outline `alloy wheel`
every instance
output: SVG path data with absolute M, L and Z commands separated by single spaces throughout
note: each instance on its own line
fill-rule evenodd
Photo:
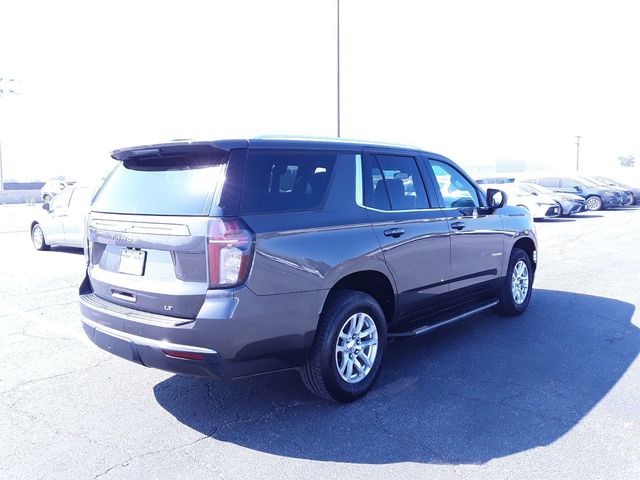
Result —
M 525 300 L 527 296 L 529 288 L 529 277 L 528 268 L 526 264 L 523 260 L 519 260 L 513 268 L 511 288 L 514 302 L 520 306 Z
M 335 359 L 336 367 L 342 379 L 349 383 L 357 383 L 363 380 L 369 373 L 375 361 L 378 349 L 378 332 L 375 322 L 372 317 L 363 312 L 359 312 L 347 318 L 339 332 L 335 348 Z

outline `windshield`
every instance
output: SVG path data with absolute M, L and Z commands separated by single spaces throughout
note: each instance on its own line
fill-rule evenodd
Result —
M 97 196 L 93 206 L 93 211 L 111 213 L 154 215 L 186 215 L 191 216 L 208 215 L 215 191 L 225 173 L 225 164 L 216 161 L 209 156 L 187 153 L 165 157 L 153 157 L 126 159 L 116 167 Z
M 615 186 L 619 186 L 620 184 L 612 179 L 605 177 L 596 176 L 590 178 L 594 180 L 594 181 L 602 185 Z

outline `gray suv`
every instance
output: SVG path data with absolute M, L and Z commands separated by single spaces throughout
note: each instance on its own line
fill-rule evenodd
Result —
M 94 343 L 111 353 L 143 365 L 184 374 L 230 379 L 287 369 L 298 369 L 311 392 L 346 403 L 364 395 L 377 379 L 388 339 L 418 335 L 492 307 L 509 316 L 522 313 L 529 303 L 536 264 L 537 246 L 532 219 L 523 208 L 506 206 L 506 195 L 498 190 L 483 191 L 457 165 L 442 156 L 407 147 L 338 141 L 279 139 L 256 139 L 162 144 L 117 150 L 112 155 L 118 164 L 98 192 L 88 218 L 87 273 L 79 292 L 85 332 Z

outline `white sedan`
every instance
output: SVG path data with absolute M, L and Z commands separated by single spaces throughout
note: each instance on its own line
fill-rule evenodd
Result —
M 55 245 L 72 247 L 83 248 L 85 239 L 85 219 L 90 206 L 93 193 L 93 189 L 88 187 L 72 187 L 64 190 L 53 199 L 51 203 L 43 203 L 44 212 L 31 222 L 31 237 L 34 247 L 38 250 L 48 250 L 51 245 Z
M 513 183 L 504 183 L 500 184 L 482 184 L 483 189 L 494 188 L 506 192 L 507 196 L 507 204 L 513 206 L 520 206 L 526 208 L 534 219 L 540 219 L 558 217 L 562 212 L 560 204 L 548 195 L 543 194 L 533 195 L 528 191 L 524 189 L 517 184 Z

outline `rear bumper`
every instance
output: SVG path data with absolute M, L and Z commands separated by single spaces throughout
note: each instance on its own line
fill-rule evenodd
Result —
M 212 349 L 172 343 L 146 338 L 113 329 L 88 318 L 96 313 L 81 301 L 81 310 L 85 317 L 82 321 L 85 332 L 91 341 L 101 348 L 124 359 L 150 367 L 183 374 L 210 377 L 224 377 L 220 359 L 216 351 Z
M 87 277 L 81 286 L 79 302 L 86 334 L 99 347 L 122 358 L 150 367 L 183 374 L 228 379 L 300 367 L 306 360 L 317 326 L 322 297 L 318 291 L 259 296 L 246 287 L 208 292 L 198 315 L 194 320 L 153 314 L 115 304 L 96 296 Z

